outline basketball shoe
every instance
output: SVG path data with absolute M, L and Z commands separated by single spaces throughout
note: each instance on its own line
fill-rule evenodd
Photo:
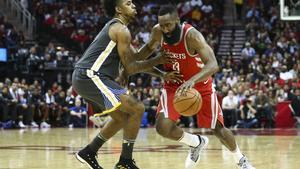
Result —
M 82 163 L 86 164 L 90 169 L 103 169 L 98 163 L 97 159 L 95 158 L 97 157 L 96 153 L 92 152 L 88 146 L 87 146 L 81 150 L 77 153 L 76 152 L 76 156 L 77 160 L 78 160 Z
M 249 162 L 247 158 L 245 157 L 247 156 L 243 156 L 240 160 L 238 164 L 237 164 L 239 169 L 255 169 Z
M 139 169 L 136 165 L 135 161 L 132 159 L 124 159 L 120 158 L 119 162 L 115 165 L 114 169 Z
M 196 147 L 190 147 L 189 153 L 186 159 L 185 164 L 185 169 L 194 169 L 199 162 L 200 160 L 200 155 L 202 151 L 206 148 L 209 142 L 209 141 L 208 137 L 204 136 L 200 136 L 198 135 L 200 142 L 200 144 Z
M 97 126 L 98 127 L 102 127 L 109 121 L 110 117 L 111 116 L 98 116 L 92 115 L 94 116 L 90 116 L 89 119 L 90 120 L 94 123 L 93 124 Z

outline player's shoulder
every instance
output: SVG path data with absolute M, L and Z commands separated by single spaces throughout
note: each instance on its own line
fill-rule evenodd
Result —
M 118 33 L 130 33 L 130 32 L 127 26 L 119 22 L 114 22 L 116 23 L 111 24 L 110 29 L 112 31 L 114 31 Z
M 199 31 L 195 28 L 192 26 L 191 26 L 187 33 L 187 37 L 190 38 L 195 38 L 200 35 L 202 35 L 200 31 Z
M 152 30 L 161 31 L 161 28 L 159 24 L 156 24 L 154 25 Z
M 191 27 L 191 29 L 187 32 L 186 37 L 187 41 L 189 41 L 193 43 L 197 42 L 201 42 L 205 41 L 205 40 L 201 32 L 196 29 L 197 28 Z
M 157 25 L 154 25 L 152 29 L 152 33 L 157 34 L 162 34 L 162 32 L 161 28 L 159 24 L 155 24 Z
M 118 41 L 116 40 L 121 38 L 124 39 L 129 39 L 131 38 L 131 34 L 127 26 L 121 23 L 117 22 L 110 25 L 109 32 L 109 34 L 111 38 L 114 41 Z

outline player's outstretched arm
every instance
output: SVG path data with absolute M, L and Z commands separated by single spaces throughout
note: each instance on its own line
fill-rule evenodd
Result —
M 151 75 L 159 77 L 166 81 L 172 81 L 174 83 L 181 83 L 183 82 L 182 77 L 184 76 L 178 73 L 180 72 L 176 71 L 166 72 L 159 69 L 155 67 L 154 67 L 151 69 L 146 71 L 146 73 L 150 74 Z
M 115 40 L 117 44 L 117 48 L 120 58 L 121 61 L 125 69 L 128 74 L 129 75 L 145 71 L 152 68 L 154 66 L 161 64 L 163 64 L 169 61 L 164 55 L 165 54 L 160 54 L 153 58 L 147 60 L 141 61 L 136 60 L 133 56 L 135 55 L 134 51 L 132 50 L 130 46 L 131 40 L 131 35 L 127 27 L 123 25 L 119 24 L 116 24 L 110 31 L 110 36 Z

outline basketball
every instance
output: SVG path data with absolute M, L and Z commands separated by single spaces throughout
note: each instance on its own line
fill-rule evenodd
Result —
M 189 89 L 185 94 L 175 94 L 175 96 L 173 102 L 174 107 L 177 112 L 183 116 L 192 116 L 198 113 L 202 106 L 202 98 L 200 94 L 196 89 L 192 88 L 193 89 Z

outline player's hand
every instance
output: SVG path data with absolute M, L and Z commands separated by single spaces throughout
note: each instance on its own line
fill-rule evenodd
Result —
M 166 81 L 171 81 L 171 82 L 180 84 L 183 83 L 183 79 L 181 78 L 184 76 L 178 73 L 180 72 L 176 71 L 172 71 L 170 72 L 165 72 L 163 76 L 163 79 Z
M 185 82 L 177 89 L 176 94 L 178 94 L 182 95 L 186 93 L 186 91 L 187 91 L 192 88 L 194 87 L 195 83 L 195 81 L 190 79 L 191 80 L 189 80 Z
M 172 64 L 176 61 L 169 56 L 171 55 L 165 54 L 167 53 L 163 50 L 162 50 L 157 54 L 156 58 L 157 57 L 159 61 L 159 64 Z

